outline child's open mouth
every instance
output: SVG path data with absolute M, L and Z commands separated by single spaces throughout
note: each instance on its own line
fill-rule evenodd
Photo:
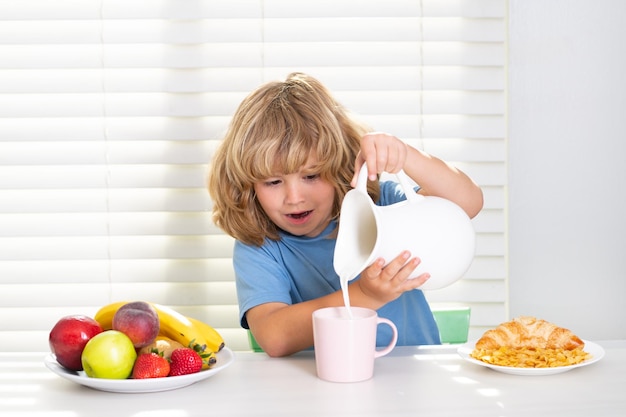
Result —
M 312 211 L 310 210 L 308 211 L 306 211 L 298 213 L 294 213 L 288 214 L 288 217 L 298 220 L 298 219 L 302 219 L 308 216 Z

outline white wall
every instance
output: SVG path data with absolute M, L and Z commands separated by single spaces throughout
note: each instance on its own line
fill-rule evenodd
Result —
M 619 0 L 510 0 L 509 93 L 509 264 L 510 317 L 527 314 L 551 320 L 570 328 L 586 339 L 626 338 L 626 77 L 626 2 Z

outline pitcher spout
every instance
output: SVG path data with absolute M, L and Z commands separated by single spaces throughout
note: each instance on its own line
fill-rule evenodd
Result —
M 368 194 L 355 189 L 348 192 L 344 198 L 342 206 L 334 257 L 334 269 L 341 278 L 349 281 L 355 278 L 373 261 L 372 256 L 378 237 L 378 230 L 376 217 L 375 206 Z

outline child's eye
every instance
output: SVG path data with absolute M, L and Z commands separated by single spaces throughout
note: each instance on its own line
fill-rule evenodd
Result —
M 312 174 L 310 175 L 306 175 L 304 178 L 307 180 L 315 180 L 319 178 L 320 176 L 320 174 Z
M 264 182 L 265 185 L 268 186 L 273 186 L 277 185 L 281 183 L 281 180 L 277 179 L 273 179 L 275 180 L 269 180 Z

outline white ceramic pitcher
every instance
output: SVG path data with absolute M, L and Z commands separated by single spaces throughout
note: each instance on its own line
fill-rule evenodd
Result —
M 334 255 L 334 268 L 342 280 L 352 280 L 380 256 L 388 263 L 404 250 L 409 250 L 412 255 L 420 258 L 421 262 L 409 278 L 414 278 L 425 272 L 430 273 L 431 278 L 419 288 L 427 290 L 439 289 L 449 285 L 460 279 L 470 266 L 475 254 L 475 233 L 469 217 L 458 205 L 444 198 L 420 195 L 415 192 L 406 174 L 402 170 L 396 176 L 407 196 L 407 200 L 386 206 L 376 206 L 367 193 L 367 168 L 364 164 L 359 174 L 356 188 L 347 193 L 342 203 L 337 240 Z

